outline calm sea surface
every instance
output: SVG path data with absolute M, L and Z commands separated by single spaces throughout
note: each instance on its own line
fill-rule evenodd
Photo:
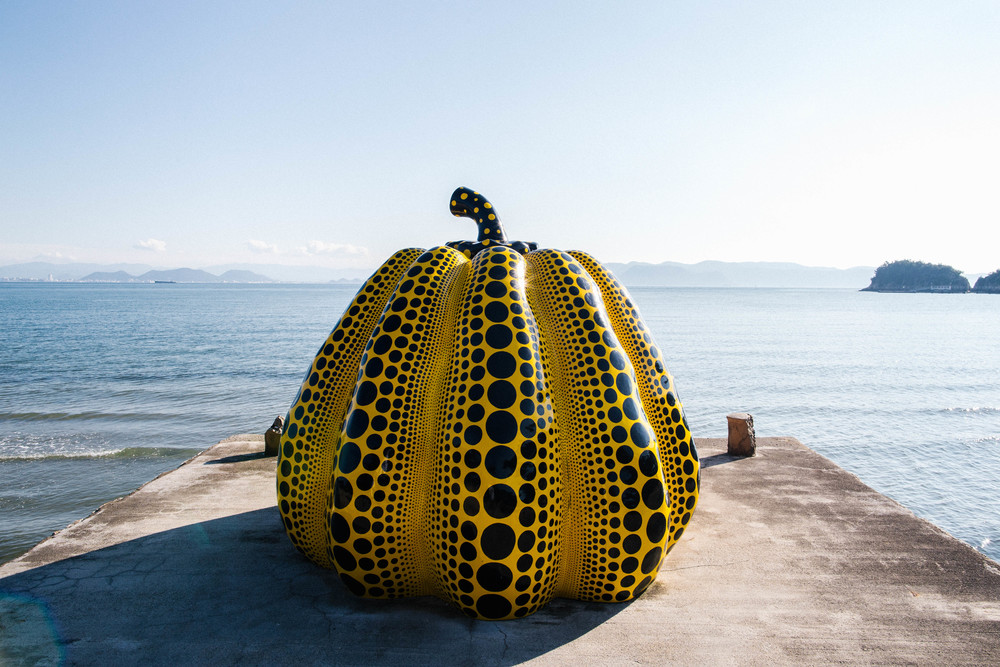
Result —
M 17 556 L 45 537 L 231 434 L 266 431 L 275 416 L 284 415 L 311 360 L 357 288 L 325 285 L 108 285 L 0 283 L 0 563 Z M 791 435 L 860 476 L 862 480 L 995 559 L 1000 555 L 1000 296 L 871 294 L 845 290 L 634 288 L 632 292 L 673 373 L 695 437 L 725 437 L 728 412 L 751 411 L 759 437 Z

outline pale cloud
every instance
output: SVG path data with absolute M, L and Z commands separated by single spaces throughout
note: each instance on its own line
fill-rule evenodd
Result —
M 136 243 L 134 247 L 140 249 L 148 250 L 156 252 L 164 252 L 166 249 L 166 241 L 150 238 L 145 240 L 141 240 Z
M 324 255 L 358 257 L 366 257 L 370 254 L 367 248 L 350 244 L 342 244 L 313 240 L 308 242 L 306 246 L 300 249 L 302 253 L 309 255 Z
M 247 242 L 247 244 L 252 251 L 260 253 L 273 254 L 277 254 L 279 251 L 278 247 L 274 244 L 259 240 L 252 239 Z

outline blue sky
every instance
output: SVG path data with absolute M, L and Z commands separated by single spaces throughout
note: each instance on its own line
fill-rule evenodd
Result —
M 588 250 L 603 261 L 787 261 L 843 268 L 905 258 L 950 264 L 969 273 L 1000 269 L 1000 2 L 724 2 L 508 3 L 174 2 L 5 2 L 0 8 L 0 265 L 37 259 L 201 267 L 233 262 L 371 268 L 400 247 L 426 247 L 474 235 L 474 226 L 447 213 L 448 196 L 459 184 L 478 189 L 494 202 L 510 236 L 558 248 Z

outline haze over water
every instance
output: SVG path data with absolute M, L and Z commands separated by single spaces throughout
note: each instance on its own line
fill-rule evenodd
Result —
M 0 561 L 16 556 L 41 539 L 231 434 L 263 431 L 288 408 L 309 363 L 355 291 L 356 287 L 319 285 L 117 285 L 0 283 Z M 792 435 L 918 513 L 995 559 L 1000 557 L 1000 345 L 994 335 L 1000 325 L 1000 296 L 873 294 L 848 290 L 635 288 L 631 291 L 674 376 L 694 437 L 725 437 L 727 412 L 748 411 L 754 414 L 758 436 Z

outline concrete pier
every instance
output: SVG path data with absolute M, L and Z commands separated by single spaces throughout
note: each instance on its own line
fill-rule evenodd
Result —
M 791 438 L 758 438 L 754 458 L 729 456 L 725 439 L 697 440 L 704 468 L 701 501 L 691 524 L 645 595 L 631 603 L 603 605 L 558 599 L 530 618 L 499 622 L 473 621 L 434 598 L 373 602 L 352 597 L 333 574 L 316 567 L 295 552 L 283 532 L 275 505 L 274 458 L 264 458 L 262 436 L 235 436 L 62 531 L 0 569 L 0 664 L 191 664 L 234 665 L 313 664 L 598 665 L 657 664 L 764 665 L 781 664 L 1000 665 L 1000 566 L 867 486 Z

